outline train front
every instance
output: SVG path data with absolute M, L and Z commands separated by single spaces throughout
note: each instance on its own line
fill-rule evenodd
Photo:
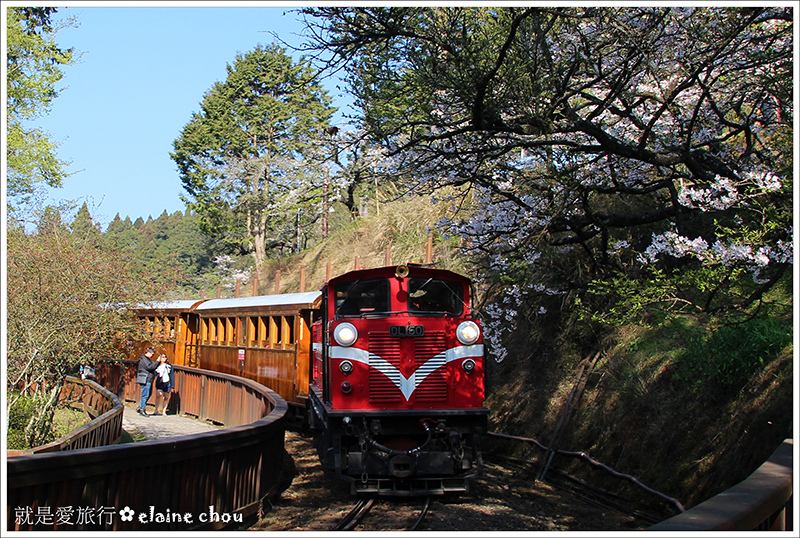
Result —
M 481 466 L 480 435 L 486 433 L 488 412 L 484 407 L 484 381 L 483 340 L 479 321 L 470 314 L 470 280 L 451 272 L 413 265 L 354 271 L 331 280 L 323 291 L 322 319 L 315 332 L 314 368 L 311 394 L 312 416 L 322 431 L 321 456 L 326 467 L 352 482 L 352 492 L 388 495 L 417 495 L 468 491 L 469 481 L 477 475 Z

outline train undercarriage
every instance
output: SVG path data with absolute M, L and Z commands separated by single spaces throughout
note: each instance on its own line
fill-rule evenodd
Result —
M 353 494 L 371 494 L 389 496 L 416 496 L 468 491 L 470 482 L 478 475 L 482 466 L 479 438 L 487 429 L 487 414 L 485 409 L 374 411 L 333 411 L 312 395 L 311 400 L 313 410 L 310 414 L 314 428 L 320 430 L 320 458 L 326 468 L 351 484 Z

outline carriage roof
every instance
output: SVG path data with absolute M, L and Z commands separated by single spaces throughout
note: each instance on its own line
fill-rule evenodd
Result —
M 214 299 L 208 300 L 198 305 L 195 309 L 196 311 L 209 310 L 283 306 L 294 306 L 312 308 L 321 295 L 319 291 L 308 292 L 268 295 L 223 299 Z
M 137 304 L 135 309 L 142 311 L 146 310 L 159 311 L 187 311 L 192 310 L 193 307 L 203 301 L 198 299 L 192 300 L 157 301 Z

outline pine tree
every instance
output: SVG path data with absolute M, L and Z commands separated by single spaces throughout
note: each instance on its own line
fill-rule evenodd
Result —
M 304 59 L 296 63 L 279 47 L 272 45 L 238 55 L 228 70 L 227 81 L 216 84 L 205 94 L 200 112 L 195 113 L 174 144 L 173 160 L 177 163 L 190 207 L 198 213 L 201 230 L 216 240 L 220 248 L 232 253 L 251 253 L 259 273 L 271 249 L 290 244 L 295 233 L 296 206 L 318 199 L 324 177 L 318 156 L 331 113 L 330 98 L 315 79 L 316 74 Z

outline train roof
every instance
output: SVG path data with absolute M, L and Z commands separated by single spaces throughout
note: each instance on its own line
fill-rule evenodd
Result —
M 330 279 L 329 284 L 341 281 L 348 281 L 361 278 L 389 277 L 397 274 L 398 271 L 403 271 L 406 276 L 417 276 L 447 278 L 468 283 L 472 281 L 466 276 L 445 269 L 441 269 L 427 265 L 411 263 L 405 265 L 387 266 L 369 269 L 354 270 Z
M 196 311 L 235 308 L 262 307 L 269 306 L 292 306 L 313 305 L 319 298 L 321 294 L 318 290 L 311 292 L 293 293 L 222 299 L 214 299 L 208 300 L 198 305 L 195 309 Z
M 184 311 L 191 310 L 194 306 L 203 300 L 194 299 L 192 300 L 157 301 L 154 302 L 138 304 L 136 308 L 140 310 L 179 310 Z

